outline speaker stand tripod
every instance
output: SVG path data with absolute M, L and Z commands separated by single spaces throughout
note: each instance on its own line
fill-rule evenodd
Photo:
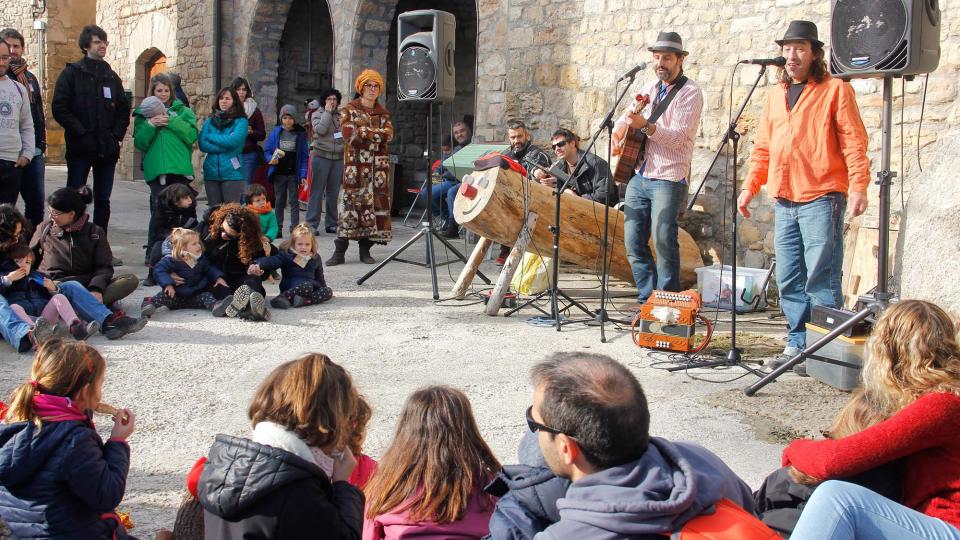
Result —
M 859 323 L 868 319 L 877 317 L 893 299 L 893 295 L 889 292 L 888 272 L 889 250 L 890 206 L 890 188 L 896 173 L 890 170 L 892 120 L 893 76 L 888 75 L 883 78 L 883 89 L 881 169 L 877 174 L 877 182 L 879 186 L 879 207 L 878 270 L 876 290 L 871 294 L 862 296 L 857 303 L 864 306 L 858 313 L 792 358 L 744 390 L 746 396 L 753 396 L 759 390 L 814 354 L 823 347 Z M 817 357 L 819 361 L 843 365 L 843 363 Z
M 430 178 L 432 161 L 431 148 L 432 140 L 434 101 L 429 103 L 429 113 L 427 127 L 427 147 L 426 154 L 428 179 L 426 183 L 427 189 L 426 203 L 427 207 L 426 218 L 422 221 L 420 230 L 398 249 L 381 261 L 371 270 L 356 281 L 357 285 L 361 285 L 388 264 L 393 261 L 409 264 L 430 269 L 433 300 L 440 300 L 436 267 L 452 264 L 459 261 L 466 263 L 468 259 L 445 238 L 437 233 L 434 228 L 432 210 L 432 182 Z M 400 257 L 403 252 L 422 238 L 426 240 L 426 256 L 423 262 L 404 259 Z M 439 241 L 458 258 L 439 263 L 436 262 L 434 243 L 435 239 Z M 491 284 L 490 280 L 482 273 L 478 271 L 476 275 L 486 284 Z

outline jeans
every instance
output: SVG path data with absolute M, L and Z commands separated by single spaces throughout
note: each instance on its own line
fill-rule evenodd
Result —
M 67 159 L 67 187 L 78 188 L 86 185 L 90 171 L 93 170 L 93 186 L 94 208 L 93 219 L 94 223 L 107 231 L 109 222 L 111 210 L 110 203 L 114 180 L 114 176 L 117 160 L 101 158 L 84 158 Z
M 283 231 L 285 207 L 289 207 L 290 213 L 290 224 L 289 229 L 292 230 L 300 222 L 298 193 L 299 179 L 294 175 L 288 175 L 274 174 L 273 181 L 276 201 L 275 212 L 278 224 L 278 230 L 281 235 Z
M 5 203 L 15 205 L 19 196 L 24 168 L 16 167 L 16 161 L 0 160 L 0 204 Z
M 262 156 L 260 151 L 253 151 L 253 152 L 242 153 L 242 161 L 244 176 L 244 189 L 252 182 L 254 173 L 259 163 Z
M 12 310 L 6 299 L 0 295 L 0 335 L 16 350 L 20 352 L 25 352 L 20 350 L 23 339 L 31 330 L 30 325 L 19 318 Z
M 624 243 L 638 291 L 638 302 L 645 302 L 653 290 L 680 291 L 680 252 L 678 236 L 678 219 L 681 208 L 685 204 L 688 186 L 685 181 L 673 181 L 649 178 L 637 174 L 628 182 L 623 209 L 625 213 L 624 232 Z M 649 245 L 652 230 L 656 257 L 655 261 Z
M 838 307 L 842 304 L 841 277 L 843 256 L 843 221 L 846 205 L 846 195 L 839 193 L 830 193 L 809 202 L 799 203 L 778 199 L 775 205 L 775 235 L 776 277 L 780 292 L 781 306 L 788 323 L 788 346 L 804 348 L 806 344 L 805 323 L 809 321 L 811 308 L 813 304 Z
M 312 172 L 307 213 L 305 219 L 308 224 L 316 230 L 320 230 L 321 198 L 323 199 L 325 208 L 324 228 L 335 228 L 337 224 L 337 199 L 341 186 L 344 167 L 342 159 L 336 160 L 329 159 L 319 156 L 312 156 L 311 168 Z
M 102 326 L 104 322 L 112 313 L 106 306 L 95 298 L 83 285 L 78 282 L 72 281 L 66 281 L 59 284 L 59 290 L 70 302 L 79 317 L 85 321 L 97 321 Z
M 452 189 L 459 188 L 460 182 L 454 182 L 446 179 L 432 186 L 431 198 L 432 210 L 434 217 L 441 217 L 445 219 L 452 217 L 453 212 L 452 200 L 447 193 Z M 444 210 L 443 203 L 444 199 L 448 201 L 448 206 Z M 454 197 L 456 192 L 454 190 Z
M 44 218 L 45 203 L 44 199 L 45 195 L 44 183 L 45 179 L 45 159 L 43 154 L 38 154 L 32 160 L 28 166 L 23 170 L 20 188 L 20 195 L 24 201 L 25 217 L 35 225 L 42 223 Z
M 960 530 L 940 519 L 929 516 L 897 503 L 861 486 L 846 482 L 832 480 L 823 483 L 816 489 L 804 508 L 790 540 L 870 539 L 875 540 L 960 540 Z

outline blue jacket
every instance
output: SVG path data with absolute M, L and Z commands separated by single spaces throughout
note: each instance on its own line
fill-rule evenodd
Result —
M 8 286 L 0 278 L 0 292 L 10 304 L 16 304 L 21 306 L 27 314 L 35 317 L 39 315 L 51 297 L 49 291 L 42 285 L 44 276 L 38 270 L 33 272 Z M 13 259 L 8 258 L 0 263 L 0 276 L 5 276 L 19 267 Z
M 280 291 L 284 292 L 307 282 L 311 282 L 320 287 L 326 286 L 321 260 L 319 256 L 313 256 L 306 266 L 302 268 L 294 262 L 294 254 L 289 251 L 284 251 L 272 256 L 259 258 L 255 261 L 266 274 L 280 268 L 282 276 L 279 286 Z
M 192 269 L 186 262 L 169 255 L 162 258 L 154 268 L 154 278 L 162 289 L 168 285 L 174 285 L 176 295 L 186 298 L 192 297 L 206 290 L 211 284 L 224 275 L 222 271 L 212 265 L 206 255 L 201 256 L 196 265 Z M 184 284 L 177 286 L 169 274 L 175 273 L 184 279 Z
M 557 499 L 560 520 L 535 536 L 537 540 L 613 540 L 668 534 L 678 531 L 689 520 L 701 514 L 711 512 L 715 503 L 725 497 L 752 514 L 754 503 L 750 488 L 716 456 L 703 448 L 689 443 L 674 443 L 661 438 L 652 437 L 648 449 L 640 459 L 593 473 L 571 484 L 563 498 Z
M 104 442 L 89 423 L 78 421 L 44 422 L 38 433 L 34 422 L 22 422 L 0 425 L 0 514 L 17 538 L 54 538 L 68 540 L 103 539 L 112 538 L 116 528 L 119 538 L 127 538 L 125 532 L 114 521 L 101 519 L 101 514 L 113 512 L 123 498 L 129 465 L 129 447 L 123 442 Z
M 305 129 L 298 124 L 294 124 L 293 132 L 297 133 L 296 147 L 297 157 L 297 164 L 296 168 L 299 172 L 298 180 L 307 177 L 307 169 L 309 148 Z M 283 126 L 277 126 L 269 136 L 265 144 L 264 151 L 264 158 L 265 162 L 269 162 L 274 152 L 277 148 L 279 144 L 279 137 Z M 268 171 L 268 177 L 272 177 L 277 166 L 271 165 Z
M 248 123 L 246 118 L 237 118 L 227 125 L 219 129 L 214 127 L 212 119 L 208 119 L 203 126 L 198 139 L 199 149 L 207 154 L 203 162 L 204 181 L 227 181 L 244 180 L 244 173 L 242 153 L 244 143 L 247 137 Z

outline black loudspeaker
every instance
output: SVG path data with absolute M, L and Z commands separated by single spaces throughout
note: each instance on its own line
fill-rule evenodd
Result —
M 432 101 L 449 102 L 455 97 L 455 71 L 454 60 L 456 20 L 452 13 L 436 10 L 418 10 L 401 13 L 398 17 L 398 100 L 428 102 Z
M 940 57 L 940 10 L 938 0 L 832 0 L 831 45 L 830 70 L 833 75 L 846 79 L 853 78 L 893 76 L 908 76 L 932 72 L 937 68 Z

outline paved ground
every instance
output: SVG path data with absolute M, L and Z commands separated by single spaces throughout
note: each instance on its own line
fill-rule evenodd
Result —
M 599 329 L 582 325 L 566 327 L 560 332 L 527 324 L 532 309 L 510 318 L 488 318 L 473 301 L 432 303 L 427 270 L 393 262 L 361 287 L 354 281 L 371 267 L 358 262 L 353 244 L 346 265 L 327 270 L 327 278 L 337 297 L 320 307 L 274 312 L 272 323 L 254 323 L 233 319 L 215 319 L 200 311 L 159 312 L 142 332 L 119 341 L 91 340 L 109 360 L 103 399 L 136 410 L 139 425 L 131 441 L 133 456 L 126 497 L 120 509 L 131 511 L 139 536 L 150 537 L 158 528 L 172 526 L 187 470 L 197 457 L 205 453 L 216 433 L 245 434 L 249 429 L 245 410 L 255 387 L 273 367 L 306 351 L 321 351 L 348 368 L 375 410 L 365 450 L 376 458 L 387 448 L 403 399 L 418 386 L 441 382 L 462 388 L 471 398 L 482 433 L 503 462 L 515 462 L 516 444 L 525 428 L 523 414 L 532 397 L 527 375 L 532 364 L 553 351 L 584 350 L 608 354 L 629 365 L 644 385 L 652 411 L 653 434 L 697 442 L 717 453 L 754 488 L 778 464 L 783 441 L 825 427 L 844 401 L 844 395 L 811 380 L 788 375 L 755 398 L 745 398 L 740 390 L 755 378 L 748 376 L 732 382 L 707 382 L 703 379 L 730 380 L 744 373 L 738 369 L 671 374 L 660 369 L 664 355 L 653 355 L 633 345 L 628 332 L 607 325 L 608 343 L 601 343 Z M 142 183 L 118 182 L 114 192 L 110 234 L 115 253 L 129 265 L 116 270 L 144 275 L 141 247 L 148 218 L 147 189 Z M 27 378 L 31 358 L 0 346 L 0 395 Z M 777 345 L 767 337 L 753 333 L 740 340 L 753 360 Z M 582 273 L 566 276 L 562 284 L 595 298 L 596 279 Z M 396 239 L 387 247 L 375 247 L 373 256 L 383 258 L 416 231 L 395 223 Z M 440 270 L 441 296 L 446 297 L 460 265 Z M 64 184 L 65 169 L 48 167 L 48 193 Z M 761 314 L 747 331 L 781 332 Z M 158 290 L 140 288 L 127 303 L 134 313 L 142 297 Z M 333 235 L 319 236 L 322 254 L 332 251 Z M 423 257 L 423 243 L 412 248 L 410 258 Z M 492 277 L 498 271 L 489 260 L 483 268 Z M 628 293 L 621 285 L 616 294 Z

